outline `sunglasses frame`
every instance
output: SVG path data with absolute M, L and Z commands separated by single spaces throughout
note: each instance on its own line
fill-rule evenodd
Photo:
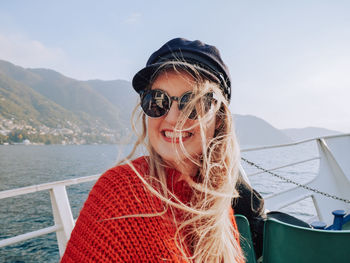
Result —
M 172 104 L 173 101 L 176 101 L 178 104 L 178 108 L 181 112 L 188 102 L 183 105 L 181 102 L 182 99 L 187 95 L 193 96 L 195 94 L 191 91 L 188 91 L 184 93 L 180 96 L 170 96 L 166 91 L 159 89 L 155 89 L 153 90 L 148 90 L 144 91 L 140 94 L 141 102 L 141 107 L 143 111 L 148 117 L 153 118 L 159 118 L 164 116 L 170 111 Z M 160 92 L 167 97 L 169 101 L 169 105 L 168 109 L 166 109 L 165 113 L 157 117 L 154 117 L 147 114 L 147 113 L 142 106 L 142 102 L 145 96 L 152 92 Z M 211 98 L 213 97 L 213 93 L 209 93 L 205 95 L 207 96 L 211 96 Z M 194 118 L 190 118 L 189 116 L 189 119 L 196 119 L 196 117 Z

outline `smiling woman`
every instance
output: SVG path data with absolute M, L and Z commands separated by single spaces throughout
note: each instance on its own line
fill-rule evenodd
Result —
M 169 71 L 158 76 L 152 84 L 152 91 L 157 90 L 165 94 L 169 94 L 172 98 L 176 97 L 178 101 L 167 105 L 169 109 L 165 115 L 157 118 L 148 118 L 147 122 L 148 126 L 148 135 L 151 146 L 162 159 L 174 167 L 183 174 L 194 176 L 192 172 L 196 173 L 196 165 L 191 160 L 186 158 L 186 154 L 198 160 L 202 153 L 202 140 L 200 126 L 195 122 L 199 122 L 186 117 L 183 127 L 177 127 L 177 123 L 180 119 L 181 113 L 180 109 L 185 96 L 192 93 L 195 82 L 193 78 L 187 73 L 183 72 Z M 209 122 L 204 126 L 204 132 L 207 142 L 213 138 L 215 127 L 215 115 L 211 110 L 211 117 Z M 186 151 L 180 150 L 182 145 Z
M 141 121 L 142 131 L 138 134 L 138 139 L 132 152 L 122 163 L 106 172 L 94 186 L 80 214 L 63 258 L 61 262 L 138 262 L 142 261 L 153 262 L 165 261 L 180 262 L 243 262 L 244 258 L 240 247 L 238 230 L 233 216 L 232 199 L 238 196 L 236 186 L 238 179 L 239 148 L 235 136 L 231 114 L 228 108 L 231 93 L 229 73 L 216 48 L 201 42 L 177 38 L 169 41 L 152 55 L 144 68 L 137 73 L 133 80 L 133 87 L 139 94 L 142 111 L 136 119 Z M 140 145 L 144 145 L 150 154 L 132 161 L 136 148 Z

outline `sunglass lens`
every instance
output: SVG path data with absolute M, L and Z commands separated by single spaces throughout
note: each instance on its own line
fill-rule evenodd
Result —
M 207 94 L 201 98 L 201 103 L 204 103 L 202 104 L 197 104 L 199 105 L 203 105 L 204 107 L 204 113 L 207 113 L 209 110 L 210 109 L 213 96 L 213 94 L 211 93 L 209 93 Z M 188 103 L 194 98 L 194 94 L 190 92 L 185 94 L 181 97 L 181 99 L 179 105 L 179 109 L 181 110 L 185 108 Z M 194 107 L 191 112 L 188 117 L 188 118 L 193 119 L 197 119 L 197 111 Z
M 179 109 L 182 110 L 184 109 L 189 102 L 193 99 L 194 95 L 193 93 L 189 92 L 187 93 L 186 93 L 180 98 L 179 105 Z M 192 119 L 196 119 L 197 118 L 197 114 L 196 109 L 193 109 L 189 115 L 188 118 Z
M 169 109 L 169 107 L 170 103 L 169 98 L 164 92 L 157 90 L 150 90 L 145 93 L 142 98 L 141 105 L 141 106 L 143 110 L 148 116 L 153 117 L 160 117 L 166 114 Z

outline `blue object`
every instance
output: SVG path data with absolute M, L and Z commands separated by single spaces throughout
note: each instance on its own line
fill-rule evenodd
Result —
M 350 221 L 350 214 L 349 214 L 343 218 L 343 224 L 344 224 Z
M 334 215 L 334 219 L 333 224 L 331 228 L 333 230 L 342 230 L 343 220 L 343 219 L 345 215 L 346 214 L 344 210 L 335 210 L 331 213 Z
M 314 229 L 325 229 L 326 227 L 326 223 L 325 223 L 321 221 L 314 221 L 316 222 L 312 222 L 311 225 Z

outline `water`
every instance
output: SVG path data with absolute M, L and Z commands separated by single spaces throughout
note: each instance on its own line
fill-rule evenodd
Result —
M 0 191 L 37 184 L 45 183 L 60 180 L 98 174 L 115 165 L 117 161 L 120 149 L 113 145 L 97 145 L 67 146 L 54 145 L 50 146 L 31 146 L 18 145 L 14 146 L 0 146 Z M 46 227 L 54 225 L 51 207 L 49 192 L 46 191 L 0 200 L 0 239 L 5 238 Z M 0 249 L 0 262 L 59 262 L 59 257 L 56 236 L 54 233 L 42 237 L 27 241 L 21 242 L 11 246 Z M 89 191 L 94 183 L 85 183 L 77 186 L 70 186 L 67 190 L 72 209 L 73 216 L 76 218 Z
M 130 150 L 129 146 L 120 147 L 113 145 L 92 145 L 70 146 L 53 145 L 49 146 L 31 146 L 18 145 L 14 146 L 0 146 L 0 191 L 32 185 L 96 174 L 100 174 L 116 164 L 118 157 L 123 156 Z M 6 238 L 54 225 L 49 195 L 48 191 L 24 195 L 17 197 L 0 200 L 0 239 Z M 52 233 L 38 238 L 22 242 L 0 249 L 0 262 L 59 262 L 59 256 L 56 235 Z M 317 156 L 316 144 L 310 143 L 296 147 L 264 151 L 243 153 L 242 156 L 266 168 L 270 168 L 292 162 Z M 265 196 L 292 186 L 278 179 L 266 174 L 252 176 L 250 180 L 254 187 Z M 306 182 L 316 175 L 318 167 L 318 160 L 295 167 L 278 170 L 277 173 L 300 182 Z M 76 219 L 93 183 L 85 183 L 79 185 L 71 186 L 67 189 L 73 215 Z M 306 220 L 315 214 L 311 200 L 306 200 L 299 204 L 288 207 L 284 211 Z M 244 168 L 248 174 L 257 170 L 243 163 Z

